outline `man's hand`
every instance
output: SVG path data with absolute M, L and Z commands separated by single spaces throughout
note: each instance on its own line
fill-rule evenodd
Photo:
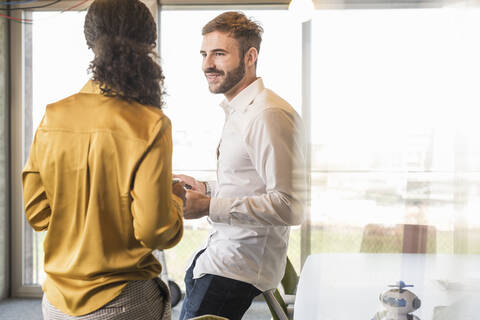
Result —
M 201 218 L 208 215 L 209 213 L 210 202 L 210 198 L 199 192 L 190 190 L 187 190 L 186 195 L 186 203 L 184 209 L 184 219 L 196 219 Z
M 192 190 L 202 193 L 204 196 L 206 193 L 205 183 L 198 181 L 194 178 L 190 176 L 181 174 L 172 174 L 173 178 L 177 178 L 184 182 L 186 184 L 190 185 L 192 188 Z

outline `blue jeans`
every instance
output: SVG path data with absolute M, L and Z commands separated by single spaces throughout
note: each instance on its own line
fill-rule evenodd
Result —
M 184 320 L 203 315 L 209 314 L 226 317 L 231 320 L 240 320 L 251 304 L 254 297 L 262 292 L 250 284 L 240 281 L 215 275 L 207 274 L 197 279 L 193 279 L 193 270 L 197 259 L 203 251 L 198 253 L 185 275 L 186 293 L 179 320 Z

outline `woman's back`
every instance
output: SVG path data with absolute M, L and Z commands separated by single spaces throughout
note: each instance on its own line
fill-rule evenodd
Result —
M 161 271 L 161 266 L 151 254 L 151 249 L 172 247 L 182 236 L 181 211 L 181 201 L 171 201 L 171 173 L 163 169 L 171 167 L 171 135 L 170 122 L 160 109 L 101 95 L 94 82 L 88 82 L 82 92 L 48 106 L 44 118 L 37 131 L 29 160 L 24 172 L 25 182 L 30 178 L 28 174 L 38 172 L 42 186 L 33 189 L 33 193 L 43 192 L 49 205 L 43 207 L 37 196 L 26 204 L 27 218 L 35 229 L 48 229 L 44 244 L 46 281 L 43 287 L 49 301 L 62 311 L 75 314 L 84 314 L 100 307 L 117 295 L 129 280 L 145 280 L 153 278 Z M 156 193 L 149 196 L 148 189 Z

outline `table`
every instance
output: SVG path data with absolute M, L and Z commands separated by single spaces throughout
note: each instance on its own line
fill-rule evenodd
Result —
M 379 301 L 379 295 L 390 288 L 387 286 L 402 280 L 416 287 L 408 288 L 422 300 L 422 306 L 413 313 L 423 320 L 469 320 L 480 319 L 480 255 L 412 254 L 383 254 L 359 253 L 357 254 L 316 254 L 308 257 L 300 275 L 294 310 L 294 320 L 370 320 L 376 312 L 383 309 Z

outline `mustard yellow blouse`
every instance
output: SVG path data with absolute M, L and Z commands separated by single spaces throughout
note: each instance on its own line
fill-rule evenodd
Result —
M 49 302 L 63 312 L 72 315 L 83 315 L 98 309 L 119 295 L 129 280 L 144 280 L 156 277 L 161 272 L 161 266 L 151 253 L 153 249 L 167 249 L 178 243 L 183 234 L 182 201 L 172 193 L 171 157 L 172 151 L 171 128 L 170 121 L 160 109 L 101 95 L 95 82 L 88 82 L 81 92 L 58 102 L 48 105 L 43 119 L 36 132 L 28 160 L 22 175 L 26 218 L 36 231 L 47 230 L 44 245 L 45 258 L 44 267 L 47 276 L 42 288 Z

